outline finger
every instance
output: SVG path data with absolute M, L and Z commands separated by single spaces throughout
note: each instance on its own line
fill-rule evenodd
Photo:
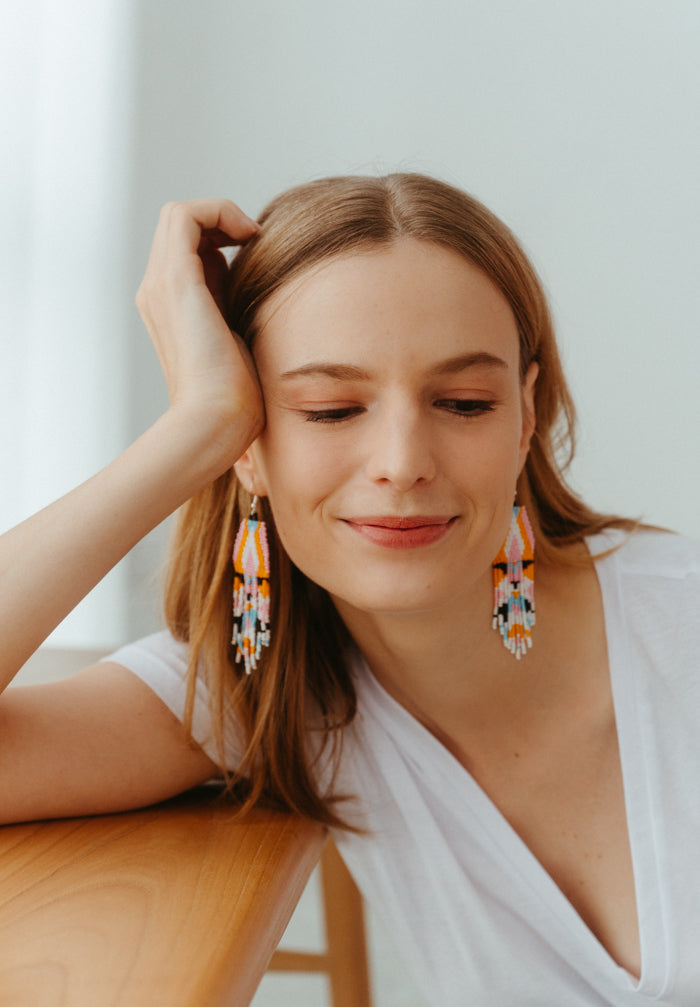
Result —
M 258 232 L 260 226 L 231 201 L 222 199 L 208 199 L 166 204 L 162 209 L 152 244 L 144 277 L 137 296 L 139 309 L 148 327 L 146 316 L 151 313 L 148 305 L 150 296 L 158 297 L 162 280 L 167 277 L 178 285 L 192 278 L 206 282 L 202 261 L 197 253 L 204 238 L 208 247 L 223 247 L 245 243 Z
M 204 241 L 206 241 L 209 247 L 223 248 L 245 243 L 250 238 L 242 238 L 234 239 L 228 234 L 218 228 L 212 229 L 204 229 L 202 232 L 202 243 L 200 243 L 200 250 Z M 254 236 L 259 228 L 258 226 L 256 230 L 251 237 Z
M 199 253 L 203 266 L 205 282 L 220 311 L 223 315 L 225 302 L 225 286 L 228 273 L 228 267 L 225 257 L 218 249 L 201 244 Z
M 193 251 L 197 249 L 203 232 L 218 232 L 221 236 L 221 240 L 231 244 L 236 244 L 249 239 L 258 231 L 259 225 L 245 214 L 232 201 L 220 199 L 207 199 L 172 204 L 168 217 L 168 241 L 176 241 L 176 247 L 186 247 Z

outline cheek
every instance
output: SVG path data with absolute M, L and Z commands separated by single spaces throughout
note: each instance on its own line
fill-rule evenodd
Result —
M 318 514 L 329 497 L 345 485 L 351 474 L 352 464 L 348 451 L 340 450 L 335 437 L 325 435 L 325 431 L 305 430 L 302 424 L 291 425 L 270 423 L 255 445 L 256 460 L 281 539 L 286 544 L 309 536 L 309 520 Z
M 461 472 L 464 487 L 478 497 L 505 494 L 514 489 L 521 463 L 521 429 L 519 416 L 512 414 L 472 430 L 469 436 L 456 442 L 450 451 L 452 472 Z

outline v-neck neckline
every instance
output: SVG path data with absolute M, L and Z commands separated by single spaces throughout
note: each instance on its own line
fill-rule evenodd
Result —
M 635 662 L 630 645 L 618 550 L 595 564 L 603 601 L 609 670 L 623 784 L 626 823 L 633 869 L 640 949 L 641 974 L 639 981 L 623 970 L 630 980 L 635 991 L 650 998 L 659 996 L 668 984 L 669 953 L 663 909 L 651 791 L 651 780 L 645 758 L 648 747 L 645 742 L 639 692 L 641 670 Z M 624 549 L 625 532 L 607 532 L 592 538 L 588 544 L 592 555 L 618 545 Z
M 501 811 L 466 768 L 438 738 L 384 688 L 365 663 L 369 685 L 404 731 L 407 727 L 415 736 L 415 743 L 405 753 L 423 775 L 438 768 L 444 780 L 459 799 L 466 786 L 470 798 L 463 804 L 458 799 L 451 804 L 455 814 L 468 813 L 472 827 L 474 811 L 489 842 L 498 847 L 515 879 L 530 889 L 557 924 L 565 928 L 571 942 L 570 962 L 578 960 L 584 948 L 589 968 L 599 974 L 603 983 L 614 982 L 621 993 L 636 993 L 653 999 L 662 992 L 668 978 L 668 951 L 662 922 L 660 884 L 653 840 L 653 819 L 650 812 L 649 778 L 643 758 L 644 749 L 634 670 L 627 647 L 624 610 L 617 551 L 594 564 L 603 601 L 609 670 L 623 785 L 626 827 L 632 862 L 639 937 L 641 972 L 639 979 L 617 963 Z M 605 532 L 586 540 L 592 556 L 619 545 L 624 537 L 618 532 Z M 561 943 L 562 933 L 550 943 Z M 421 758 L 421 749 L 425 749 L 426 759 Z

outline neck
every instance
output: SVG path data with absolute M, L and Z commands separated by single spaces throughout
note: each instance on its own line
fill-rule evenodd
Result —
M 485 577 L 471 587 L 468 596 L 456 594 L 451 605 L 419 612 L 370 612 L 359 610 L 338 598 L 334 598 L 337 609 L 375 676 L 389 693 L 412 712 L 430 718 L 474 698 L 493 677 L 494 664 L 516 662 L 503 646 L 498 635 L 491 627 L 492 609 L 491 575 L 489 570 Z
M 577 641 L 582 612 L 599 604 L 597 580 L 591 568 L 545 568 L 541 563 L 537 570 L 537 624 L 533 631 L 533 648 L 519 661 L 504 647 L 500 636 L 492 627 L 492 595 L 490 571 L 470 588 L 468 596 L 456 594 L 451 604 L 434 611 L 403 613 L 367 612 L 356 609 L 339 599 L 334 600 L 340 614 L 375 676 L 388 693 L 437 734 L 439 725 L 449 732 L 456 722 L 463 726 L 491 720 L 497 710 L 503 717 L 512 717 L 536 703 L 548 702 L 552 692 L 561 692 L 563 668 L 575 668 L 571 653 L 572 641 Z M 583 639 L 578 649 L 585 650 Z

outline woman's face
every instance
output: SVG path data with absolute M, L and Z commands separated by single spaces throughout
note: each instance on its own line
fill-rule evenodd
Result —
M 280 539 L 295 565 L 339 600 L 365 612 L 426 612 L 460 600 L 484 580 L 507 531 L 517 478 L 523 465 L 534 426 L 533 391 L 537 368 L 533 364 L 522 385 L 519 378 L 519 347 L 516 323 L 506 299 L 483 273 L 451 250 L 414 239 L 403 239 L 388 247 L 331 259 L 283 287 L 261 307 L 255 357 L 265 399 L 267 427 L 235 467 L 245 486 L 260 495 L 268 495 Z

